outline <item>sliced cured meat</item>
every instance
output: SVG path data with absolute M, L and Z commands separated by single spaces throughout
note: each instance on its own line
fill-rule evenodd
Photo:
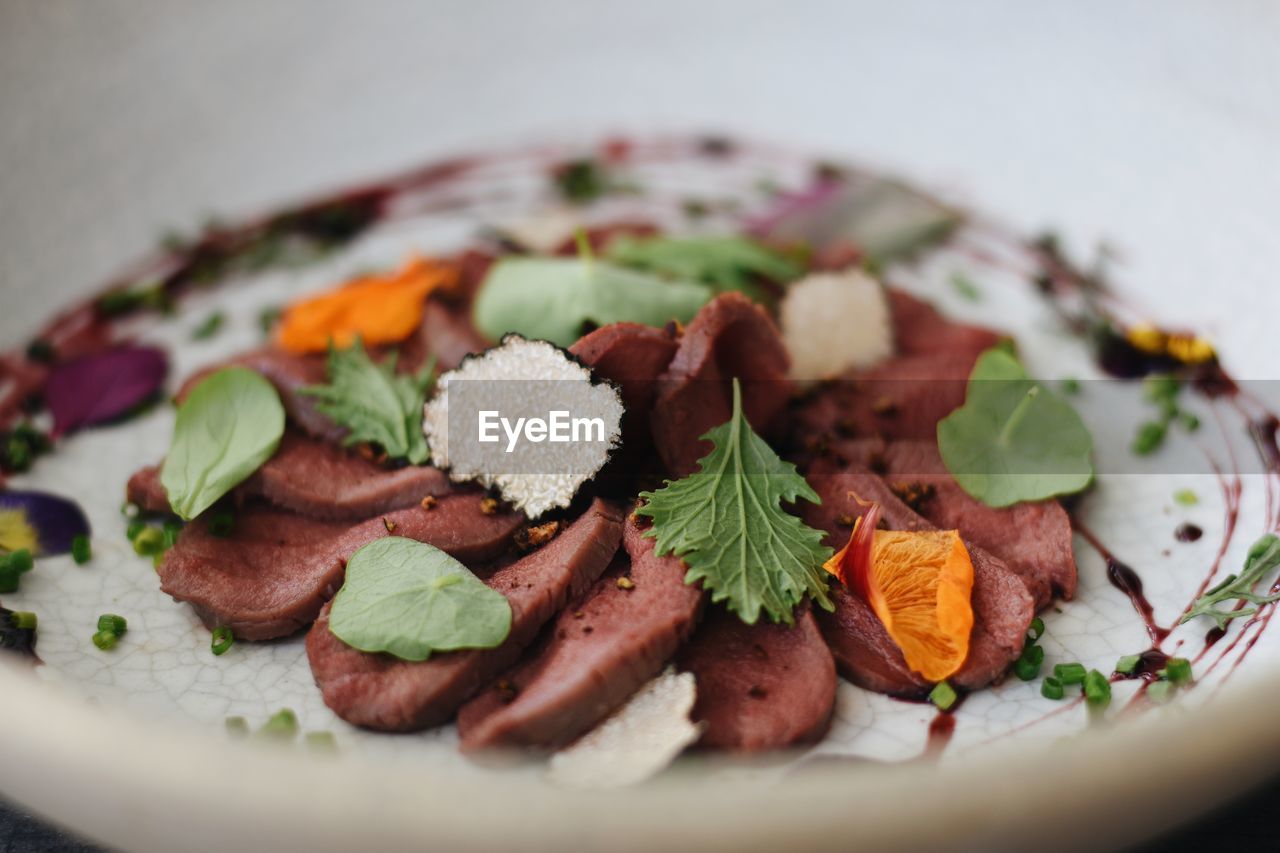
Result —
M 925 519 L 941 529 L 959 529 L 964 537 L 997 557 L 1021 577 L 1040 610 L 1056 595 L 1069 599 L 1074 596 L 1077 580 L 1070 522 L 1066 512 L 1056 500 L 1024 503 L 1004 508 L 992 508 L 965 493 L 948 472 L 934 442 L 858 440 L 838 443 L 832 447 L 837 455 L 877 472 L 898 495 L 909 495 L 908 504 Z
M 196 384 L 213 372 L 231 366 L 241 366 L 254 370 L 270 381 L 280 395 L 286 413 L 293 423 L 312 436 L 333 441 L 340 440 L 347 431 L 316 409 L 314 398 L 298 393 L 301 388 L 326 382 L 326 357 L 322 354 L 296 355 L 272 348 L 264 348 L 239 355 L 226 361 L 198 371 L 185 381 L 175 396 L 178 401 L 184 400 Z
M 972 596 L 974 619 L 968 657 L 959 671 L 948 680 L 963 689 L 978 689 L 1001 677 L 1021 652 L 1035 605 L 1023 582 L 1000 561 L 970 541 L 965 542 L 975 569 Z M 861 686 L 892 695 L 919 697 L 927 692 L 930 685 L 907 667 L 901 652 L 866 602 L 837 584 L 833 587 L 836 612 L 815 614 L 843 675 Z M 818 460 L 805 477 L 822 499 L 822 505 L 807 503 L 802 507 L 806 524 L 827 532 L 826 544 L 839 549 L 847 542 L 852 523 L 864 510 L 849 494 L 881 504 L 882 517 L 891 530 L 925 530 L 936 529 L 899 500 L 884 481 L 864 469 L 839 467 L 826 460 Z
M 421 662 L 402 661 L 386 654 L 368 654 L 349 647 L 328 630 L 328 604 L 307 636 L 307 650 L 312 670 L 327 705 L 342 718 L 354 724 L 384 731 L 414 731 L 448 721 L 464 701 L 514 662 L 535 637 L 540 629 L 566 602 L 582 593 L 600 576 L 618 549 L 622 528 L 622 511 L 614 505 L 596 500 L 583 515 L 546 545 L 490 575 L 484 582 L 505 594 L 512 607 L 512 625 L 507 639 L 499 648 L 444 653 Z
M 187 525 L 158 567 L 163 592 L 190 604 L 208 626 L 228 626 L 239 639 L 261 640 L 290 635 L 315 619 L 323 604 L 339 587 L 348 557 L 364 544 L 392 533 L 434 545 L 466 563 L 491 559 L 506 550 L 524 515 L 510 512 L 484 513 L 481 508 L 482 493 L 474 491 L 444 496 L 430 511 L 419 506 L 371 518 L 353 526 L 348 522 L 322 521 L 275 509 L 250 507 L 238 514 L 232 532 L 224 538 L 211 534 L 208 518 L 200 517 Z
M 659 378 L 675 355 L 677 344 L 673 336 L 662 330 L 634 323 L 614 323 L 600 328 L 580 338 L 570 349 L 570 353 L 593 370 L 595 376 L 609 380 L 619 387 L 624 407 L 622 426 L 622 445 L 596 480 L 597 484 L 627 486 L 637 473 L 650 469 L 653 447 L 649 421 Z
M 556 619 L 545 645 L 462 708 L 457 719 L 463 750 L 499 747 L 529 747 L 554 748 L 567 744 L 602 721 L 659 672 L 693 630 L 701 614 L 704 596 L 700 588 L 684 584 L 685 567 L 678 558 L 654 554 L 654 544 L 632 518 L 625 523 L 623 541 L 631 564 L 619 559 L 582 599 L 569 605 Z
M 421 326 L 417 333 L 402 345 L 402 354 L 397 364 L 399 371 L 420 370 L 433 355 L 436 360 L 436 367 L 438 371 L 455 369 L 467 355 L 484 351 L 489 345 L 485 338 L 474 328 L 468 308 L 464 305 L 453 305 L 434 298 L 425 302 Z
M 776 326 L 762 308 L 737 292 L 721 294 L 701 309 L 685 330 L 676 353 L 659 382 L 650 422 L 656 447 L 668 474 L 677 479 L 697 470 L 697 460 L 711 451 L 712 444 L 699 438 L 709 430 L 728 421 L 732 414 L 732 377 L 741 379 L 744 415 L 756 430 L 767 435 L 781 424 L 793 387 L 788 376 L 790 361 Z
M 794 627 L 761 621 L 749 626 L 723 607 L 713 607 L 689 644 L 679 653 L 679 667 L 696 675 L 697 698 L 692 717 L 706 726 L 699 744 L 706 748 L 746 751 L 778 749 L 819 740 L 828 728 L 836 696 L 836 664 L 807 605 L 799 610 Z
M 675 356 L 678 346 L 674 338 L 665 331 L 635 323 L 621 322 L 604 326 L 582 337 L 570 347 L 570 353 L 592 369 L 596 376 L 614 382 L 620 389 L 627 414 L 646 414 L 652 405 L 659 379 Z
M 900 355 L 914 355 L 946 353 L 962 361 L 967 359 L 970 364 L 984 351 L 997 344 L 1004 336 L 995 331 L 950 320 L 943 315 L 932 305 L 901 290 L 890 287 L 887 291 L 891 307 L 896 344 Z
M 409 466 L 392 469 L 375 463 L 332 443 L 308 437 L 291 429 L 286 433 L 276 454 L 234 490 L 235 499 L 240 502 L 261 497 L 280 508 L 321 520 L 363 520 L 375 515 L 418 505 L 427 495 L 439 497 L 450 492 L 451 488 L 447 475 L 438 469 L 427 466 Z M 127 492 L 129 500 L 148 512 L 170 512 L 167 494 L 160 483 L 158 467 L 150 466 L 135 473 L 129 480 Z
M 885 439 L 935 440 L 937 422 L 963 404 L 973 361 L 944 354 L 920 354 L 895 357 L 866 370 L 827 382 L 797 403 L 792 415 L 793 435 L 802 447 L 810 450 L 830 445 L 833 440 L 844 437 L 877 437 Z
M 839 438 L 859 437 L 866 438 L 935 440 L 937 422 L 964 403 L 968 377 L 978 356 L 1002 339 L 995 331 L 948 320 L 929 304 L 899 290 L 888 289 L 898 355 L 873 366 L 826 383 L 799 402 L 793 414 L 793 443 L 810 451 L 827 445 Z

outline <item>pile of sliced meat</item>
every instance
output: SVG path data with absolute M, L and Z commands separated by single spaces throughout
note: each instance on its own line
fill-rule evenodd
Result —
M 807 524 L 825 531 L 831 546 L 841 547 L 861 509 L 850 495 L 880 502 L 891 529 L 959 528 L 974 560 L 974 619 L 969 658 L 952 682 L 970 690 L 1000 679 L 1019 654 L 1034 610 L 1075 590 L 1075 570 L 1066 515 L 1055 502 L 992 510 L 963 493 L 943 468 L 933 440 L 935 423 L 963 401 L 965 379 L 977 354 L 999 339 L 991 332 L 948 322 L 923 302 L 894 293 L 898 357 L 799 397 L 788 378 L 789 358 L 766 311 L 736 293 L 718 296 L 684 330 L 619 323 L 595 330 L 574 344 L 572 354 L 620 387 L 626 408 L 623 451 L 574 511 L 556 520 L 556 535 L 531 550 L 519 533 L 527 520 L 431 467 L 389 467 L 341 447 L 342 431 L 296 391 L 323 378 L 323 360 L 264 349 L 234 360 L 265 375 L 279 389 L 291 423 L 276 455 L 226 499 L 236 519 L 229 534 L 202 518 L 187 525 L 158 568 L 163 590 L 193 607 L 208 626 L 227 626 L 243 640 L 271 639 L 307 629 L 306 651 L 326 704 L 350 723 L 384 731 L 412 731 L 457 720 L 462 747 L 470 751 L 509 747 L 551 750 L 570 743 L 604 720 L 671 662 L 695 675 L 702 747 L 752 752 L 813 742 L 824 736 L 834 709 L 838 671 L 856 684 L 895 696 L 920 697 L 931 687 L 913 672 L 865 602 L 833 582 L 834 613 L 803 603 L 793 625 L 745 624 L 685 581 L 682 561 L 658 554 L 631 510 L 639 476 L 687 476 L 711 447 L 699 437 L 731 416 L 733 378 L 740 379 L 745 414 L 757 431 L 786 446 L 824 502 L 797 506 Z M 513 617 L 510 635 L 498 648 L 446 653 L 415 663 L 349 648 L 328 629 L 328 602 L 342 584 L 346 561 L 362 545 L 386 535 L 405 536 L 443 548 L 510 601 Z M 447 366 L 483 344 L 456 310 L 433 304 L 402 366 L 410 369 L 433 353 Z M 129 499 L 150 512 L 169 511 L 156 468 L 144 468 L 129 481 Z

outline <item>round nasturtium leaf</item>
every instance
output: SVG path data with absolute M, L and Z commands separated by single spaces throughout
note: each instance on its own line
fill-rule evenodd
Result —
M 687 323 L 713 295 L 711 287 L 701 284 L 666 279 L 592 259 L 515 257 L 502 259 L 491 267 L 473 304 L 473 319 L 479 331 L 494 341 L 513 331 L 529 339 L 543 339 L 565 348 L 578 339 L 588 321 L 598 326 L 625 320 L 659 327 L 672 319 Z
M 349 646 L 365 652 L 384 652 L 407 661 L 425 661 L 435 652 L 497 647 L 505 640 L 511 628 L 512 612 L 508 599 L 482 582 L 460 562 L 434 546 L 401 537 L 385 537 L 362 547 L 348 560 L 345 583 L 334 598 L 329 618 L 330 631 Z
M 1031 378 L 1017 358 L 999 347 L 981 354 L 970 376 L 965 403 L 937 424 L 937 436 L 940 453 L 949 472 L 966 492 L 989 506 L 1002 507 L 1025 501 L 1036 501 L 1085 489 L 1093 479 L 1092 438 L 1081 418 L 1068 402 Z
M 254 472 L 275 453 L 284 432 L 285 415 L 278 393 L 270 382 L 254 371 L 241 367 L 229 367 L 218 371 L 200 381 L 179 407 L 170 448 L 162 467 L 160 477 L 174 512 L 186 520 L 193 519 Z

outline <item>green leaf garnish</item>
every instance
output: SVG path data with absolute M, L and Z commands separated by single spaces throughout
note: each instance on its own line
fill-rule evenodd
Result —
M 426 661 L 433 653 L 474 648 L 493 648 L 504 642 L 511 628 L 512 610 L 505 596 L 487 586 L 458 561 L 432 545 L 394 536 L 379 539 L 360 548 L 347 563 L 345 583 L 333 600 L 329 623 L 331 632 L 349 646 L 367 652 L 385 652 L 407 661 Z
M 258 373 L 243 367 L 230 367 L 213 373 L 198 384 L 178 409 L 172 442 L 160 472 L 160 479 L 175 513 L 187 521 L 197 516 L 255 471 L 276 452 L 284 429 L 285 413 L 275 388 Z
M 368 442 L 377 444 L 393 459 L 404 459 L 413 464 L 423 464 L 429 457 L 429 450 L 422 432 L 422 414 L 426 395 L 433 381 L 434 358 L 417 375 L 400 375 L 395 372 L 396 355 L 390 355 L 380 363 L 372 361 L 359 340 L 347 350 L 330 349 L 327 365 L 329 384 L 302 388 L 300 393 L 317 398 L 317 410 L 349 430 L 344 442 L 347 446 Z
M 759 278 L 781 283 L 795 280 L 804 272 L 803 267 L 787 256 L 740 235 L 679 238 L 660 237 L 644 238 L 617 238 L 609 244 L 606 256 L 618 264 L 689 281 L 697 281 L 713 286 L 717 292 L 739 291 L 758 301 L 766 295 L 759 282 Z
M 1247 555 L 1243 568 L 1238 575 L 1233 574 L 1199 597 L 1181 618 L 1179 624 L 1185 623 L 1199 616 L 1206 616 L 1213 619 L 1218 629 L 1225 630 L 1230 619 L 1252 616 L 1260 605 L 1280 601 L 1280 593 L 1268 595 L 1258 595 L 1252 590 L 1269 573 L 1280 566 L 1280 538 L 1273 534 L 1266 534 L 1254 543 Z M 1249 603 L 1256 606 L 1224 610 L 1217 608 L 1218 604 L 1232 601 Z
M 970 495 L 990 506 L 999 507 L 1081 491 L 1092 481 L 1093 471 L 1091 462 L 1092 438 L 1080 417 L 1066 401 L 1029 377 L 1020 361 L 999 346 L 980 355 L 970 376 L 964 405 L 939 422 L 936 433 L 943 462 L 961 487 Z
M 655 522 L 646 535 L 656 539 L 656 553 L 680 556 L 688 566 L 685 583 L 702 582 L 715 602 L 722 601 L 746 623 L 754 625 L 762 608 L 774 622 L 793 623 L 793 610 L 806 593 L 826 610 L 833 609 L 822 564 L 833 552 L 821 544 L 823 535 L 782 510 L 779 504 L 802 498 L 818 504 L 821 500 L 790 463 L 782 461 L 752 429 L 743 416 L 739 383 L 735 378 L 733 416 L 701 437 L 714 443 L 716 448 L 699 462 L 700 470 L 678 481 L 667 481 L 662 489 L 640 494 L 648 502 L 635 511 Z
M 493 341 L 512 331 L 530 339 L 542 339 L 566 348 L 579 338 L 588 323 L 600 325 L 627 320 L 657 327 L 673 319 L 686 323 L 713 295 L 711 287 L 691 282 L 667 280 L 589 258 L 506 258 L 493 265 L 475 299 L 472 316 L 479 331 Z

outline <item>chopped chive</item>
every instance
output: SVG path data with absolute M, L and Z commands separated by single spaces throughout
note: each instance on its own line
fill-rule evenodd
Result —
M 1045 624 L 1040 617 L 1034 617 L 1031 622 L 1027 635 L 1028 642 L 1036 643 L 1044 634 L 1045 630 Z
M 1171 682 L 1165 681 L 1157 681 L 1149 685 L 1146 692 L 1147 699 L 1156 704 L 1166 704 L 1172 697 L 1178 686 Z
M 1090 670 L 1084 678 L 1083 683 L 1083 691 L 1086 702 L 1095 709 L 1102 709 L 1107 707 L 1111 700 L 1111 687 L 1107 677 L 1097 670 Z
M 71 554 L 75 563 L 82 565 L 88 562 L 92 557 L 90 540 L 87 535 L 79 534 L 73 538 L 71 546 Z
M 140 518 L 133 518 L 126 527 L 126 538 L 131 542 L 143 531 L 147 528 L 146 522 Z
M 113 614 L 105 614 L 100 616 L 97 625 L 99 631 L 107 631 L 118 635 L 122 635 L 127 632 L 127 620 L 123 617 Z
M 296 736 L 299 730 L 298 723 L 295 713 L 290 709 L 285 708 L 277 712 L 268 719 L 258 733 L 264 736 L 276 738 L 292 738 Z
M 1179 417 L 1179 422 L 1186 431 L 1191 432 L 1197 431 L 1200 427 L 1201 423 L 1199 418 L 1194 414 L 1186 412 L 1182 412 Z
M 950 280 L 953 288 L 959 296 L 967 301 L 974 302 L 979 302 L 982 298 L 982 292 L 978 285 L 970 278 L 962 272 L 957 271 L 952 275 Z
M 38 619 L 36 613 L 25 611 L 15 611 L 11 613 L 12 625 L 19 630 L 27 630 L 31 631 L 36 630 L 38 623 Z
M 328 731 L 316 731 L 306 733 L 304 737 L 306 745 L 310 748 L 320 751 L 328 752 L 337 750 L 337 744 L 334 735 Z
M 210 535 L 220 538 L 225 538 L 231 535 L 234 529 L 235 521 L 234 515 L 228 511 L 221 511 L 213 514 L 209 521 L 208 528 Z
M 1072 377 L 1068 377 L 1061 380 L 1060 387 L 1064 394 L 1071 395 L 1078 395 L 1081 389 L 1081 382 L 1077 379 Z
M 272 306 L 261 310 L 258 317 L 259 326 L 263 335 L 266 336 L 270 335 L 274 327 L 282 315 L 282 309 L 278 307 Z
M 1125 655 L 1118 659 L 1114 669 L 1115 673 L 1126 675 L 1131 675 L 1135 673 L 1141 660 L 1141 655 Z
M 170 548 L 175 544 L 177 539 L 183 528 L 183 524 L 175 519 L 168 519 L 163 523 L 162 530 L 163 541 L 162 550 L 166 550 Z
M 243 716 L 230 716 L 225 719 L 225 726 L 228 733 L 234 736 L 242 737 L 249 735 L 249 729 L 247 721 Z
M 1054 666 L 1053 674 L 1056 679 L 1064 685 L 1071 685 L 1083 683 L 1086 677 L 1087 671 L 1083 665 L 1077 662 L 1072 663 L 1058 664 Z
M 1130 446 L 1131 451 L 1136 455 L 1149 455 L 1159 448 L 1164 442 L 1167 432 L 1167 424 L 1157 421 L 1149 421 L 1140 426 Z
M 34 563 L 31 553 L 28 549 L 20 549 L 10 553 L 7 557 L 7 562 L 9 567 L 18 574 L 22 574 L 32 570 Z
M 1192 506 L 1198 504 L 1199 500 L 1197 495 L 1192 489 L 1183 489 L 1174 493 L 1174 500 L 1179 504 L 1185 506 Z
M 561 195 L 568 201 L 580 204 L 593 201 L 605 193 L 608 188 L 608 180 L 603 170 L 593 159 L 579 159 L 562 164 L 553 175 L 554 182 Z
M 216 656 L 220 656 L 227 652 L 234 644 L 234 638 L 232 630 L 226 626 L 219 626 L 212 631 L 211 648 L 212 653 Z
M 220 330 L 225 320 L 225 315 L 220 312 L 214 312 L 207 317 L 201 324 L 194 329 L 192 333 L 192 338 L 197 341 L 210 339 Z
M 1189 682 L 1192 678 L 1192 670 L 1190 661 L 1185 658 L 1175 658 L 1168 660 L 1165 668 L 1159 672 L 1161 677 L 1175 684 L 1181 684 Z
M 105 651 L 112 650 L 117 644 L 119 637 L 115 632 L 99 630 L 92 637 L 93 644 L 99 649 Z
M 943 711 L 947 711 L 954 705 L 958 698 L 957 694 L 953 687 L 945 680 L 936 684 L 929 694 L 929 700 L 938 708 Z
M 141 556 L 154 556 L 159 554 L 165 549 L 166 541 L 166 532 L 158 528 L 145 526 L 131 539 L 135 553 Z
M 1041 691 L 1041 695 L 1046 698 L 1053 700 L 1061 700 L 1064 696 L 1064 691 L 1062 683 L 1057 679 L 1051 676 L 1045 678 L 1042 684 Z
M 10 568 L 5 564 L 0 564 L 0 593 L 13 593 L 18 591 L 20 582 L 18 573 Z
M 1038 677 L 1044 660 L 1045 654 L 1043 647 L 1036 645 L 1030 645 L 1025 647 L 1014 667 L 1016 675 L 1023 681 L 1031 681 Z

